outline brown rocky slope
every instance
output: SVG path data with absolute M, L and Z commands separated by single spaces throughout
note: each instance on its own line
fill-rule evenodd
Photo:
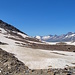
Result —
M 22 73 L 24 74 L 28 69 L 28 67 L 26 66 L 20 61 L 12 54 L 5 51 L 0 48 L 0 75 L 13 75 L 17 74 L 15 75 Z

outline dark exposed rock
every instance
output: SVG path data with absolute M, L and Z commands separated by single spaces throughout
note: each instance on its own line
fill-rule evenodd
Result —
M 26 66 L 20 61 L 12 54 L 5 51 L 1 49 L 0 50 L 0 71 L 1 71 L 0 75 L 13 75 L 19 73 L 25 73 L 26 70 L 28 70 L 28 67 Z
M 0 42 L 0 45 L 9 45 L 6 43 Z
M 51 50 L 55 50 L 64 51 L 75 52 L 75 46 L 73 45 L 51 45 L 41 44 L 31 43 L 30 46 L 32 48 L 38 49 L 36 48 L 40 49 Z
M 73 52 L 75 52 L 74 50 Z

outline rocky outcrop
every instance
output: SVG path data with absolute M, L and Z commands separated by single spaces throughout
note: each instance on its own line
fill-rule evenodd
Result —
M 12 54 L 5 51 L 1 49 L 0 50 L 0 75 L 18 75 L 16 74 L 23 73 L 24 74 L 28 69 L 28 67 L 26 66 L 20 61 Z
M 0 45 L 9 45 L 6 43 L 0 42 Z

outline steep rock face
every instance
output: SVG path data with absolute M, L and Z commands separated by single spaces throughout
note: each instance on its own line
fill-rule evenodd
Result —
M 19 73 L 23 73 L 24 74 L 27 69 L 28 71 L 28 67 L 26 66 L 20 61 L 12 54 L 5 51 L 0 48 L 0 75 L 14 75 Z

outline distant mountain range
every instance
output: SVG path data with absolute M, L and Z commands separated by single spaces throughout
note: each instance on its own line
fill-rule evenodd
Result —
M 2 32 L 5 36 L 7 33 L 7 38 L 10 34 L 11 35 L 10 38 L 11 36 L 18 37 L 24 39 L 28 42 L 35 42 L 33 41 L 38 42 L 40 42 L 41 39 L 41 41 L 52 42 L 73 42 L 71 41 L 75 42 L 75 32 L 69 32 L 66 34 L 59 35 L 55 35 L 41 36 L 36 36 L 33 38 L 29 36 L 25 33 L 21 31 L 13 26 L 4 22 L 1 20 L 0 21 L 0 35 Z M 38 41 L 38 39 L 39 39 L 39 40 Z
M 50 42 L 72 42 L 73 41 L 74 43 L 75 39 L 75 32 L 69 32 L 66 34 L 58 35 L 54 35 L 42 36 L 36 36 L 34 37 L 43 41 Z

